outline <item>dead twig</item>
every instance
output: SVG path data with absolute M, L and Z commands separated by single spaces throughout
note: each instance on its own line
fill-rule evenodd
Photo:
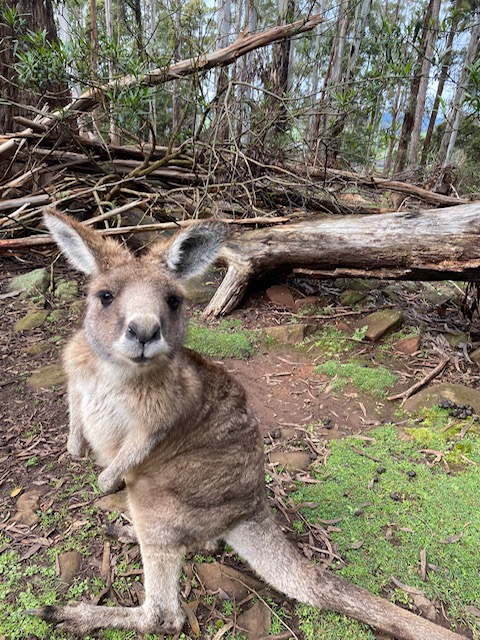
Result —
M 397 394 L 392 395 L 387 398 L 391 401 L 393 400 L 402 399 L 402 406 L 406 400 L 417 391 L 441 373 L 450 360 L 450 357 L 447 357 L 440 362 L 436 367 L 427 374 L 419 381 L 406 390 Z

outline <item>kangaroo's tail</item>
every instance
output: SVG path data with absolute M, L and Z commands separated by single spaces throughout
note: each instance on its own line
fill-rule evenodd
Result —
M 374 628 L 401 640 L 460 640 L 464 637 L 392 604 L 387 601 L 324 570 L 320 570 L 303 557 L 285 537 L 268 512 L 253 519 L 242 522 L 225 535 L 225 539 L 243 559 L 247 561 L 260 577 L 273 587 L 287 596 L 322 609 L 328 609 L 341 613 L 365 623 Z

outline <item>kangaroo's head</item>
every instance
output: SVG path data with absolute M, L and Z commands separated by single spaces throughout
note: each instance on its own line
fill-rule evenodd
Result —
M 45 223 L 60 248 L 74 267 L 89 276 L 90 282 L 84 326 L 88 343 L 95 354 L 102 359 L 128 366 L 146 366 L 166 357 L 171 357 L 184 344 L 186 325 L 184 309 L 185 290 L 183 284 L 190 278 L 201 273 L 213 263 L 226 234 L 226 226 L 221 223 L 199 223 L 191 226 L 166 242 L 157 242 L 145 253 L 136 258 L 127 248 L 110 238 L 102 238 L 100 234 L 59 212 L 50 209 L 44 214 Z

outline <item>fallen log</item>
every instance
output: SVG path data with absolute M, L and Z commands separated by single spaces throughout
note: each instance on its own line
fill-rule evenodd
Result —
M 300 165 L 293 165 L 290 169 L 302 174 L 307 174 L 309 178 L 314 179 L 327 180 L 331 178 L 337 179 L 341 178 L 351 182 L 365 186 L 395 191 L 414 197 L 418 198 L 430 204 L 438 206 L 453 206 L 472 202 L 467 199 L 462 199 L 457 197 L 440 194 L 410 183 L 378 177 L 371 175 L 363 175 L 343 170 L 327 168 L 325 169 L 310 169 Z
M 249 285 L 257 277 L 276 270 L 308 269 L 311 275 L 320 275 L 324 277 L 355 277 L 415 280 L 438 280 L 447 279 L 467 281 L 480 281 L 480 202 L 443 209 L 374 215 L 331 217 L 272 228 L 252 230 L 228 240 L 218 257 L 227 267 L 226 276 L 204 312 L 208 316 L 216 316 L 228 313 L 239 304 Z

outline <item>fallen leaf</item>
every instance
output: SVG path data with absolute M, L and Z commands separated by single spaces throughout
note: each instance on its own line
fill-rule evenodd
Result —
M 10 494 L 10 497 L 14 498 L 15 497 L 21 493 L 23 489 L 22 487 L 15 487 Z
M 363 545 L 364 544 L 364 540 L 359 540 L 361 541 L 356 542 L 351 545 L 350 544 L 350 548 L 356 550 L 356 549 L 360 549 Z
M 458 534 L 453 535 L 449 537 L 444 540 L 440 540 L 438 541 L 442 544 L 452 544 L 457 542 L 462 538 L 463 534 L 463 532 L 459 532 Z

